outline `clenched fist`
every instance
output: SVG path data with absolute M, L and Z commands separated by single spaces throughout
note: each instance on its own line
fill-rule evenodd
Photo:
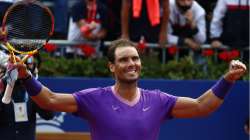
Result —
M 236 60 L 232 60 L 230 63 L 229 67 L 229 71 L 226 73 L 224 77 L 227 81 L 234 82 L 239 79 L 245 74 L 247 70 L 246 65 L 241 62 L 242 61 Z

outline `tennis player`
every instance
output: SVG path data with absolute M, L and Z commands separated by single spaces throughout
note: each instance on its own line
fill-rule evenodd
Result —
M 163 92 L 159 90 L 147 90 L 138 87 L 138 81 L 142 66 L 138 52 L 134 44 L 128 40 L 120 39 L 111 43 L 108 54 L 108 66 L 114 77 L 115 81 L 114 85 L 101 88 L 94 88 L 78 91 L 72 94 L 57 93 L 53 92 L 44 86 L 27 72 L 25 65 L 21 64 L 14 65 L 19 69 L 19 78 L 24 79 L 24 84 L 29 94 L 35 102 L 43 108 L 55 111 L 60 111 L 73 113 L 89 122 L 92 140 L 157 140 L 159 135 L 160 127 L 163 122 L 172 118 L 188 118 L 206 116 L 216 110 L 222 104 L 225 97 L 227 95 L 237 79 L 241 78 L 246 71 L 246 67 L 242 62 L 233 60 L 230 64 L 229 71 L 220 78 L 215 85 L 214 85 L 199 97 L 195 99 L 187 97 L 177 97 Z

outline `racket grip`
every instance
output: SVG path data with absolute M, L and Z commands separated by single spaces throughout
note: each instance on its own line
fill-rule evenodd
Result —
M 15 81 L 11 81 L 10 85 L 9 82 L 6 87 L 4 95 L 2 99 L 2 102 L 5 104 L 9 104 L 10 103 L 13 90 L 15 83 Z
M 10 103 L 13 90 L 14 86 L 18 76 L 18 72 L 17 69 L 15 69 L 11 71 L 10 72 L 9 76 L 7 80 L 7 84 L 4 95 L 2 99 L 2 101 L 4 104 L 8 104 Z

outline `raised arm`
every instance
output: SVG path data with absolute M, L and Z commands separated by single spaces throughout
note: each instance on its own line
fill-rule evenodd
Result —
M 236 80 L 240 78 L 246 71 L 246 66 L 238 60 L 234 60 L 230 63 L 229 70 L 214 86 L 199 97 L 195 99 L 190 98 L 186 97 L 179 97 L 176 102 L 175 106 L 173 108 L 172 112 L 171 112 L 173 117 L 178 118 L 188 118 L 206 116 L 210 114 L 220 107 L 219 106 L 223 103 L 224 98 L 231 88 Z
M 46 87 L 44 86 L 38 81 L 34 78 L 28 73 L 24 64 L 20 64 L 15 64 L 15 65 L 18 69 L 19 75 L 18 77 L 23 80 L 24 85 L 28 93 L 35 102 L 42 108 L 47 110 L 65 112 L 76 112 L 77 110 L 77 104 L 72 94 L 55 93 L 50 90 Z
M 199 117 L 206 116 L 213 112 L 222 104 L 223 100 L 222 100 L 215 96 L 211 90 L 211 89 L 207 91 L 204 94 L 199 97 L 195 99 L 187 97 L 180 97 L 178 98 L 174 107 L 172 111 L 172 116 L 176 118 L 186 118 Z
M 40 92 L 36 95 L 31 97 L 40 107 L 47 110 L 63 112 L 76 112 L 77 110 L 77 105 L 75 100 L 72 94 L 59 93 L 55 93 L 48 89 L 47 87 L 43 86 Z M 27 84 L 26 86 L 28 86 Z

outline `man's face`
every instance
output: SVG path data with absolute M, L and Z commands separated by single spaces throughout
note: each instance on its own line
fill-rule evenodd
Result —
M 191 8 L 193 1 L 194 0 L 176 0 L 176 3 L 181 12 L 184 13 Z
M 128 46 L 129 47 L 125 47 L 117 48 L 115 51 L 115 59 L 114 64 L 110 64 L 109 67 L 111 71 L 114 75 L 117 81 L 122 82 L 129 83 L 133 83 L 138 81 L 141 69 L 141 63 L 138 52 L 137 51 L 134 47 Z

